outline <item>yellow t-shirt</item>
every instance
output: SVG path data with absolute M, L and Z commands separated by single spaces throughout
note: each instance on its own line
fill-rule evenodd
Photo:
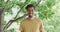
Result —
M 20 31 L 29 32 L 41 32 L 43 28 L 42 26 L 42 22 L 37 18 L 36 17 L 32 20 L 26 19 L 21 22 L 19 29 Z

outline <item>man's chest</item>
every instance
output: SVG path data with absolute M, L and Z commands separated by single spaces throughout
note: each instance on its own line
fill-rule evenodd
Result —
M 32 22 L 27 22 L 24 24 L 24 28 L 27 29 L 32 29 L 35 30 L 33 29 L 38 29 L 40 24 L 36 21 L 30 21 Z

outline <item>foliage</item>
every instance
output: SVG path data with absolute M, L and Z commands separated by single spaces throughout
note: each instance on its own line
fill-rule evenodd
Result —
M 8 13 L 9 15 L 14 15 L 15 17 L 16 15 L 14 15 L 12 8 L 17 8 L 17 10 L 19 10 L 20 11 L 18 15 L 19 18 L 21 15 L 26 14 L 28 12 L 26 11 L 25 7 L 27 4 L 33 4 L 36 8 L 35 8 L 35 16 L 37 16 L 42 19 L 42 21 L 44 26 L 45 32 L 57 32 L 58 31 L 59 32 L 60 29 L 59 28 L 60 28 L 60 25 L 59 24 L 60 24 L 60 16 L 58 12 L 60 12 L 58 9 L 60 9 L 59 6 L 57 6 L 58 5 L 58 3 L 60 3 L 60 1 L 59 0 L 58 1 L 57 0 L 41 0 L 41 2 L 40 3 L 38 3 L 38 0 L 24 0 L 22 1 L 22 0 L 10 0 L 6 3 L 3 1 L 0 2 L 0 6 L 4 6 L 6 4 L 6 6 L 5 6 L 5 12 L 6 14 L 4 16 L 8 16 Z M 10 30 L 7 30 L 7 32 L 14 32 L 14 29 L 11 28 Z M 19 20 L 15 22 L 17 23 L 17 25 L 19 24 L 19 21 L 21 21 L 21 20 Z M 6 25 L 6 22 L 5 22 L 6 20 L 4 22 L 4 27 Z M 13 20 L 14 17 L 13 16 L 11 16 Z M 56 9 L 53 9 L 53 8 L 56 8 Z M 15 13 L 17 13 L 16 11 Z M 55 11 L 58 11 L 58 12 Z M 57 3 L 57 2 L 59 2 Z M 54 6 L 56 6 L 54 7 Z M 56 1 L 57 1 L 57 2 Z M 38 4 L 38 5 L 37 5 Z M 59 4 L 60 5 L 60 4 Z M 21 11 L 20 10 L 21 10 Z

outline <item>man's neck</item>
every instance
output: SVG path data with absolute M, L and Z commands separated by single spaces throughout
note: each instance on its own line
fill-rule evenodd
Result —
M 34 16 L 30 17 L 27 18 L 31 20 L 32 20 L 36 17 Z

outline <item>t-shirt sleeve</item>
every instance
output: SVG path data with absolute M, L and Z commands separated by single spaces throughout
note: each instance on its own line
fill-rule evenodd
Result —
M 40 19 L 40 24 L 39 22 L 40 26 L 39 28 L 40 32 L 44 32 L 44 29 L 42 21 Z

